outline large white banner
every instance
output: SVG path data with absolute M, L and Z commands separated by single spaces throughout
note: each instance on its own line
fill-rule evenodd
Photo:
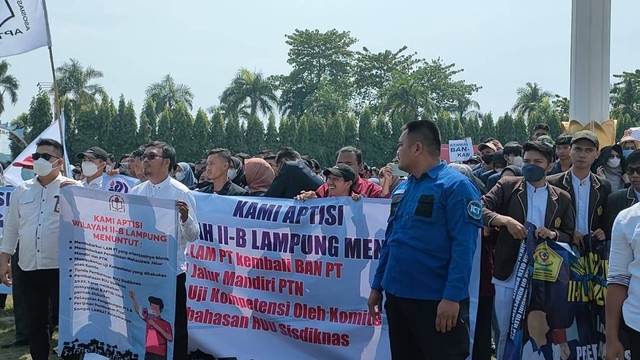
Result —
M 0 58 L 23 53 L 45 46 L 50 46 L 51 44 L 45 5 L 43 0 L 0 0 Z
M 252 197 L 230 197 L 202 194 L 195 194 L 201 230 L 200 239 L 187 247 L 187 281 L 190 348 L 219 358 L 256 359 L 390 359 L 385 311 L 382 324 L 373 322 L 367 310 L 367 299 L 383 241 L 389 209 L 389 200 L 365 199 L 356 202 L 347 197 L 301 201 Z
M 175 310 L 178 213 L 174 200 L 151 198 L 84 188 L 75 186 L 69 186 L 62 189 L 60 199 L 61 224 L 60 229 L 60 289 L 59 348 L 61 355 L 66 356 L 94 353 L 114 359 L 130 360 L 148 358 L 172 359 Z

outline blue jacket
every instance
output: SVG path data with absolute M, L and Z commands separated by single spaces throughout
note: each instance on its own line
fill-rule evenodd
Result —
M 446 162 L 442 162 L 418 178 L 411 176 L 394 190 L 386 234 L 386 240 L 381 249 L 381 254 L 372 287 L 399 297 L 428 300 L 438 300 L 445 299 L 458 302 L 469 296 L 468 289 L 474 252 L 482 222 L 482 210 L 479 192 L 470 180 L 455 170 L 446 166 Z

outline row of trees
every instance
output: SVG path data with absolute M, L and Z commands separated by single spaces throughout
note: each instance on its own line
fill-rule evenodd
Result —
M 482 114 L 480 105 L 471 98 L 481 87 L 458 79 L 463 70 L 437 59 L 428 61 L 408 52 L 406 47 L 374 53 L 364 46 L 360 51 L 352 50 L 358 41 L 349 32 L 308 30 L 297 30 L 285 37 L 289 46 L 288 61 L 292 68 L 291 73 L 269 76 L 241 68 L 220 97 L 220 105 L 193 111 L 193 94 L 187 85 L 176 83 L 170 74 L 147 88 L 145 102 L 138 117 L 131 102 L 121 95 L 116 102 L 98 82 L 103 73 L 72 59 L 57 69 L 61 102 L 67 119 L 67 143 L 73 153 L 97 144 L 118 156 L 153 138 L 172 142 L 182 160 L 197 160 L 211 147 L 227 147 L 236 152 L 254 153 L 265 148 L 275 150 L 281 146 L 293 146 L 325 163 L 331 163 L 336 149 L 349 143 L 363 148 L 370 163 L 381 164 L 394 157 L 395 145 L 402 124 L 417 118 L 428 118 L 438 122 L 444 141 L 471 136 L 477 143 L 490 135 L 504 141 L 525 141 L 535 123 L 548 123 L 554 136 L 560 134 L 560 122 L 568 120 L 569 100 L 541 89 L 536 83 L 528 83 L 517 91 L 518 98 L 510 112 L 496 117 L 489 113 Z M 640 122 L 640 70 L 615 76 L 621 80 L 612 87 L 612 116 L 620 120 L 619 131 Z M 41 93 L 33 98 L 29 111 L 14 119 L 13 124 L 24 129 L 27 142 L 46 127 L 52 118 L 49 94 Z M 15 104 L 19 82 L 8 73 L 8 64 L 3 61 L 0 65 L 0 115 L 4 109 L 5 99 Z M 13 153 L 19 151 L 20 144 L 12 144 Z

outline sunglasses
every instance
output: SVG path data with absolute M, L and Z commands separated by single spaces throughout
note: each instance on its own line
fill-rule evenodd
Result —
M 49 161 L 52 157 L 57 159 L 61 157 L 59 157 L 46 153 L 37 153 L 37 152 L 32 154 L 32 159 L 35 161 L 41 158 L 42 158 L 47 161 Z
M 627 169 L 627 174 L 630 175 L 634 175 L 634 173 L 638 173 L 636 174 L 640 175 L 640 166 L 634 166 L 636 167 L 630 166 L 628 166 Z
M 141 157 L 142 160 L 149 159 L 147 160 L 152 161 L 156 159 L 157 158 L 163 158 L 162 156 L 154 153 L 151 153 L 147 154 L 143 154 Z

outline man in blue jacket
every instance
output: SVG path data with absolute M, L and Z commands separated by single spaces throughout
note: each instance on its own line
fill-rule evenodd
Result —
M 368 303 L 370 313 L 378 320 L 381 314 L 383 291 L 386 297 L 385 308 L 389 325 L 390 346 L 393 359 L 465 359 L 469 353 L 469 331 L 468 327 L 469 285 L 473 255 L 481 226 L 482 212 L 479 192 L 467 178 L 440 160 L 440 133 L 434 122 L 426 120 L 409 122 L 404 128 L 398 144 L 399 169 L 410 173 L 409 178 L 394 190 L 390 215 L 386 235 Z

